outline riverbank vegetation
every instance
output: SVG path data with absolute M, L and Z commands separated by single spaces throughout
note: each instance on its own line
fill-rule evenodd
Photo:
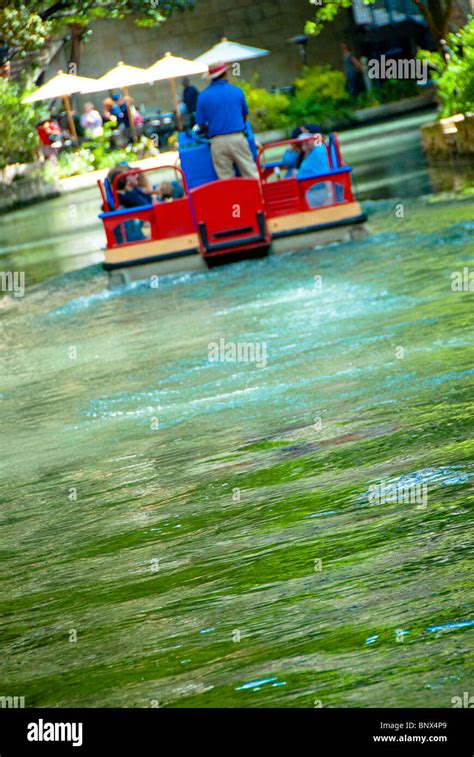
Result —
M 4 170 L 7 165 L 14 163 L 28 163 L 33 160 L 37 147 L 37 137 L 35 125 L 38 118 L 38 113 L 31 105 L 23 104 L 22 99 L 28 93 L 21 83 L 13 82 L 0 78 L 0 171 Z
M 349 120 L 351 112 L 349 96 L 345 88 L 345 80 L 343 72 L 332 70 L 328 65 L 308 68 L 294 81 L 294 89 L 295 93 L 289 107 L 289 115 L 294 123 L 314 122 L 326 128 L 330 128 L 334 123 Z
M 134 161 L 158 155 L 159 151 L 151 140 L 142 135 L 134 144 L 130 143 L 121 147 L 114 147 L 113 139 L 114 127 L 105 123 L 103 134 L 81 143 L 80 149 L 71 149 L 62 151 L 58 157 L 57 162 L 46 161 L 40 170 L 46 180 L 55 180 L 103 169 L 110 168 L 118 163 Z
M 468 24 L 455 34 L 450 34 L 447 43 L 449 51 L 449 59 L 446 65 L 442 56 L 437 53 L 423 53 L 433 70 L 433 78 L 437 86 L 440 105 L 440 119 L 424 126 L 421 132 L 423 149 L 428 156 L 437 160 L 449 160 L 456 155 L 468 156 L 472 159 L 474 151 L 474 19 L 471 18 Z M 464 193 L 470 191 L 468 187 L 463 189 Z
M 258 77 L 254 77 L 251 82 L 236 80 L 244 91 L 249 107 L 250 117 L 254 130 L 258 132 L 292 127 L 304 123 L 316 123 L 326 130 L 348 126 L 354 121 L 354 111 L 394 102 L 403 98 L 412 97 L 420 94 L 420 90 L 415 80 L 388 80 L 359 94 L 355 100 L 351 100 L 345 86 L 344 74 L 340 71 L 332 69 L 328 64 L 322 66 L 306 67 L 293 84 L 292 91 L 288 93 L 277 92 L 273 93 L 258 87 Z
M 433 71 L 433 78 L 437 86 L 439 98 L 441 105 L 441 116 L 446 117 L 474 112 L 474 18 L 471 18 L 468 24 L 455 34 L 451 33 L 448 39 L 449 58 L 447 65 L 442 55 L 423 51 L 423 56 L 429 63 Z
M 258 132 L 276 129 L 287 128 L 290 126 L 290 119 L 288 113 L 290 102 L 290 97 L 284 93 L 273 93 L 263 88 L 257 86 L 258 77 L 255 75 L 251 82 L 240 79 L 237 82 L 244 92 L 249 107 L 250 117 L 253 129 Z

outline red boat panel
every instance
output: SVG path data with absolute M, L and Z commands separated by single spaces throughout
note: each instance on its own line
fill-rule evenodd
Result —
M 147 238 L 143 231 L 143 227 L 151 228 L 153 217 L 152 206 L 130 210 L 116 211 L 100 214 L 104 225 L 107 241 L 107 247 L 112 248 L 124 244 L 143 241 Z
M 350 202 L 354 201 L 351 185 L 350 169 L 341 169 L 340 171 L 332 172 L 329 174 L 297 180 L 301 207 L 301 211 L 314 209 L 319 206 L 316 204 L 311 204 L 311 199 L 308 193 L 312 188 L 317 186 L 326 185 L 327 189 L 324 200 L 323 205 L 330 205 Z
M 266 227 L 264 203 L 259 180 L 250 178 L 234 178 L 221 180 L 203 185 L 190 191 L 192 205 L 201 243 L 201 253 L 205 257 L 238 252 L 248 248 L 263 247 L 270 245 L 270 237 Z
M 298 182 L 296 178 L 288 178 L 280 181 L 265 183 L 262 186 L 266 212 L 269 217 L 280 215 L 284 215 L 301 211 L 301 201 L 298 186 Z
M 195 229 L 189 197 L 186 197 L 168 202 L 160 203 L 153 205 L 152 238 L 159 239 L 181 236 L 186 234 L 195 233 Z

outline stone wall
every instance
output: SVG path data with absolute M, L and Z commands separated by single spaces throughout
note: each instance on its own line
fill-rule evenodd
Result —
M 457 155 L 466 155 L 474 156 L 474 115 L 471 114 L 466 116 L 459 115 L 424 125 L 421 130 L 422 143 L 424 151 L 430 156 L 440 158 L 447 158 Z
M 57 196 L 61 192 L 58 183 L 54 182 L 47 182 L 39 176 L 25 176 L 8 184 L 0 183 L 0 213 L 6 212 L 20 206 Z
M 270 49 L 271 55 L 241 64 L 241 75 L 249 80 L 255 72 L 259 75 L 259 83 L 265 87 L 290 85 L 301 68 L 298 46 L 287 42 L 290 37 L 303 33 L 306 21 L 312 17 L 313 7 L 308 0 L 196 0 L 195 11 L 175 12 L 161 28 L 145 28 L 136 26 L 131 20 L 98 20 L 92 24 L 93 35 L 85 47 L 80 71 L 82 75 L 96 77 L 103 74 L 120 60 L 132 65 L 148 67 L 169 50 L 174 54 L 193 59 L 226 36 L 234 41 Z M 310 39 L 308 46 L 308 61 L 310 65 L 325 63 L 341 68 L 339 44 L 347 33 L 351 34 L 351 14 L 346 11 L 318 37 Z M 131 93 L 139 106 L 142 102 L 148 109 L 158 105 L 164 109 L 171 107 L 171 98 L 168 83 L 159 83 L 132 88 Z M 105 94 L 95 94 L 87 98 L 99 103 Z M 200 87 L 205 84 L 197 77 L 194 82 Z M 55 59 L 54 66 L 58 68 L 61 62 Z M 54 72 L 48 70 L 47 79 Z

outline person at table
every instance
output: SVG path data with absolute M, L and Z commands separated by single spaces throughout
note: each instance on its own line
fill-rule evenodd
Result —
M 59 150 L 59 145 L 62 146 L 61 139 L 61 131 L 57 123 L 51 118 L 47 118 L 40 121 L 36 124 L 37 133 L 42 150 L 45 159 L 49 159 L 53 162 L 56 162 L 57 157 Z
M 110 97 L 108 97 L 103 100 L 102 107 L 102 119 L 104 124 L 107 123 L 117 124 L 118 122 L 117 113 L 113 111 L 115 107 L 114 100 Z
M 103 121 L 101 115 L 95 108 L 93 102 L 86 102 L 83 107 L 83 113 L 80 120 L 81 125 L 87 135 L 93 137 L 103 135 Z
M 226 179 L 235 177 L 234 163 L 238 168 L 242 177 L 259 178 L 258 170 L 253 158 L 245 133 L 246 120 L 249 112 L 244 93 L 240 88 L 230 83 L 228 66 L 223 63 L 209 65 L 207 77 L 211 80 L 210 85 L 198 95 L 196 120 L 201 131 L 206 133 L 211 142 L 211 154 L 215 170 L 220 179 Z
M 114 116 L 118 124 L 121 124 L 123 121 L 123 112 L 119 104 L 122 102 L 122 96 L 116 93 L 111 96 L 112 103 L 109 109 L 110 115 Z

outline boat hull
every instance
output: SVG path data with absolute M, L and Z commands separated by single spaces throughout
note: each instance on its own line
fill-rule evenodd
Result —
M 362 239 L 368 236 L 365 214 L 361 210 L 359 203 L 352 203 L 352 215 L 348 215 L 348 205 L 328 208 L 331 213 L 326 213 L 318 225 L 314 225 L 314 218 L 307 219 L 313 223 L 285 229 L 281 223 L 278 228 L 274 227 L 271 244 L 268 250 L 268 255 L 294 253 L 339 242 Z M 105 262 L 104 267 L 109 273 L 110 284 L 113 288 L 132 282 L 149 279 L 158 276 L 208 270 L 211 261 L 206 261 L 197 250 L 183 250 L 174 255 L 152 256 L 148 259 L 141 257 L 125 261 Z M 240 259 L 245 256 L 231 257 L 212 261 L 212 265 L 223 264 Z M 297 219 L 290 219 L 290 226 Z M 325 213 L 322 208 L 316 213 Z

